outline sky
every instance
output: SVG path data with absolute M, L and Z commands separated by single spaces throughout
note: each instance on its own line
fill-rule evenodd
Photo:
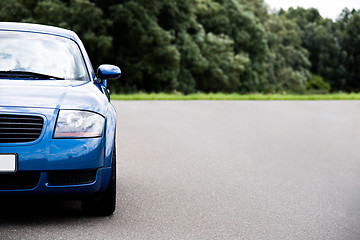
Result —
M 318 9 L 322 17 L 327 18 L 332 18 L 334 21 L 345 7 L 349 8 L 351 10 L 354 8 L 358 10 L 360 9 L 360 0 L 264 0 L 270 7 L 270 9 L 274 9 L 278 10 L 282 8 L 286 10 L 290 7 L 294 7 L 294 8 L 298 7 L 309 8 L 313 7 Z

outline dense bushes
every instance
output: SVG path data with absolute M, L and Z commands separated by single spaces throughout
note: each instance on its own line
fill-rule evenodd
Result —
M 326 83 L 321 76 L 314 75 L 306 82 L 306 86 L 307 90 L 317 93 L 328 93 L 330 90 L 331 89 L 330 84 Z

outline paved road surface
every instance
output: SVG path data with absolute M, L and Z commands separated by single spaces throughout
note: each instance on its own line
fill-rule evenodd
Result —
M 302 239 L 360 239 L 360 101 L 306 101 L 302 102 L 272 101 L 203 101 L 173 102 L 169 101 L 129 102 L 113 101 L 118 113 L 118 201 L 117 210 L 112 217 L 98 218 L 82 216 L 79 203 L 75 201 L 32 200 L 24 199 L 0 207 L 0 239 Z

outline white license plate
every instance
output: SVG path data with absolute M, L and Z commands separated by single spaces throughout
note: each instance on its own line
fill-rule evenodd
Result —
M 0 172 L 15 172 L 16 170 L 16 154 L 0 154 Z

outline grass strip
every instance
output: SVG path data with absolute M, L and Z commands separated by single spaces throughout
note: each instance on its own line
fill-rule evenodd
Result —
M 243 95 L 236 93 L 229 94 L 219 93 L 211 93 L 207 94 L 201 93 L 185 95 L 181 94 L 152 93 L 148 94 L 144 93 L 138 93 L 134 94 L 111 94 L 111 100 L 360 100 L 360 93 L 345 93 L 323 94 L 308 95 L 284 94 L 249 94 Z

